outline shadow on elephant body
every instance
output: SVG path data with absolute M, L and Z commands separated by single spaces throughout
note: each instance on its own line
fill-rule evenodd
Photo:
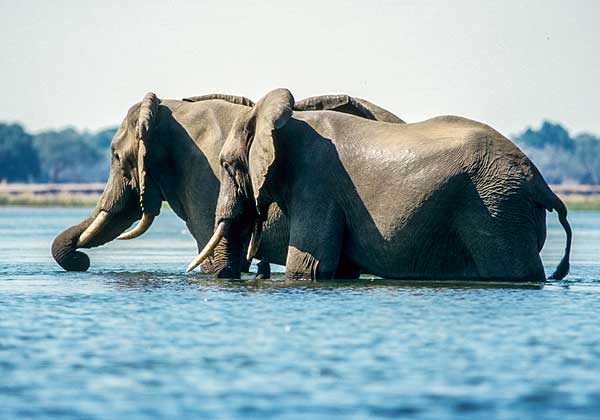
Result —
M 152 165 L 153 173 L 158 174 L 158 182 L 167 201 L 175 212 L 185 223 L 194 238 L 207 238 L 212 234 L 214 215 L 220 182 L 211 167 L 210 162 L 205 153 L 200 150 L 196 141 L 189 134 L 188 130 L 175 118 L 171 116 L 172 111 L 168 107 L 164 107 L 164 112 L 170 116 L 163 120 L 168 122 L 168 127 L 163 127 L 164 132 L 160 138 L 169 138 L 178 139 L 180 147 L 172 147 Z M 216 273 L 220 277 L 237 277 L 239 274 L 228 269 L 231 264 L 223 257 L 219 257 L 219 249 L 201 265 L 202 273 Z M 250 262 L 242 260 L 239 265 L 241 272 L 247 272 L 250 266 Z M 197 248 L 199 252 L 204 245 L 204 241 L 196 240 Z M 216 157 L 221 148 L 215 145 L 213 152 Z M 196 197 L 196 199 L 185 202 L 182 198 Z M 199 135 L 205 134 L 200 131 Z

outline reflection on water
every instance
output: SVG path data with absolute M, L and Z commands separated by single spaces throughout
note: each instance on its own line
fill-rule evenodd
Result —
M 280 273 L 272 280 L 217 281 L 200 274 L 184 274 L 184 269 L 197 250 L 182 223 L 169 213 L 161 215 L 146 236 L 132 241 L 119 241 L 88 252 L 93 263 L 88 273 L 66 273 L 53 263 L 49 254 L 50 241 L 59 230 L 84 218 L 86 211 L 1 209 L 0 220 L 0 419 L 33 418 L 261 417 L 319 418 L 323 417 L 498 418 L 599 418 L 600 409 L 600 327 L 600 213 L 572 213 L 570 218 L 575 234 L 571 273 L 564 282 L 522 285 L 451 282 L 398 282 L 366 277 L 357 282 L 285 282 Z M 564 235 L 552 216 L 543 256 L 547 272 L 552 272 L 563 252 Z

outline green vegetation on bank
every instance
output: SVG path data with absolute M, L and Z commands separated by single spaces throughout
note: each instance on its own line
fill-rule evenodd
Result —
M 110 141 L 118 128 L 114 127 L 94 132 L 77 130 L 70 128 L 59 130 L 48 130 L 35 134 L 28 133 L 20 124 L 0 124 L 0 181 L 15 182 L 52 182 L 64 183 L 105 182 L 108 176 Z M 539 128 L 527 128 L 522 132 L 512 136 L 512 140 L 527 154 L 540 170 L 549 184 L 557 184 L 568 183 L 577 184 L 600 185 L 600 137 L 586 133 L 573 136 L 560 124 L 544 121 Z
M 108 176 L 109 166 L 109 149 L 112 138 L 117 129 L 111 128 L 95 132 L 81 131 L 70 128 L 59 130 L 48 130 L 35 134 L 30 134 L 19 124 L 0 124 L 0 181 L 15 182 L 61 183 L 66 182 L 105 182 Z
M 571 195 L 561 196 L 561 198 L 567 206 L 569 211 L 600 211 L 600 193 L 595 195 L 587 196 L 575 195 Z
M 544 121 L 539 129 L 528 128 L 520 134 L 513 136 L 512 140 L 518 145 L 535 164 L 549 184 L 577 184 L 600 185 L 600 138 L 588 133 L 571 136 L 566 129 L 559 124 Z

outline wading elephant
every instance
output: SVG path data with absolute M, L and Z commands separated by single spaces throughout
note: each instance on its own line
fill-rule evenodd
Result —
M 215 208 L 219 189 L 219 153 L 234 121 L 255 105 L 250 99 L 236 96 L 216 94 L 187 98 L 183 100 L 160 100 L 152 93 L 148 93 L 141 102 L 131 107 L 112 141 L 110 174 L 104 190 L 94 210 L 88 218 L 60 233 L 52 243 L 52 255 L 60 266 L 69 271 L 86 271 L 90 263 L 88 256 L 75 249 L 97 247 L 116 238 L 131 239 L 144 233 L 160 211 L 162 202 L 167 201 L 175 213 L 183 220 L 200 247 L 210 238 L 213 232 Z M 404 122 L 389 112 L 367 101 L 343 95 L 328 95 L 309 98 L 296 104 L 296 109 L 303 110 L 327 109 L 395 123 Z M 269 218 L 271 223 L 265 231 L 265 258 L 280 265 L 285 263 L 289 233 L 287 221 L 274 205 Z M 233 256 L 217 255 L 202 267 L 223 277 L 239 277 L 239 262 L 231 263 Z M 141 218 L 140 223 L 131 231 L 123 233 L 130 225 Z
M 287 89 L 278 89 L 265 96 L 254 108 L 245 110 L 237 118 L 221 151 L 221 185 L 215 219 L 215 233 L 203 251 L 187 268 L 193 270 L 223 237 L 226 245 L 244 240 L 243 236 L 252 232 L 248 253 L 250 258 L 260 241 L 261 227 L 271 203 L 276 202 L 289 220 L 289 244 L 286 263 L 286 277 L 307 279 L 330 278 L 336 275 L 341 263 L 386 278 L 415 279 L 472 279 L 522 282 L 546 280 L 539 253 L 546 237 L 545 211 L 556 210 L 568 237 L 565 254 L 552 278 L 561 279 L 568 273 L 571 236 L 566 207 L 550 189 L 532 162 L 511 142 L 489 126 L 460 117 L 443 116 L 412 124 L 391 124 L 371 121 L 333 112 L 294 112 L 294 99 Z

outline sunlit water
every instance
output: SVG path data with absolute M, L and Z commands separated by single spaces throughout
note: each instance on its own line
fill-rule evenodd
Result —
M 87 215 L 86 210 L 28 209 L 0 209 L 0 418 L 128 418 L 168 417 L 193 418 L 235 417 L 336 418 L 344 417 L 477 418 L 600 418 L 600 213 L 570 213 L 575 236 L 571 273 L 566 280 L 539 288 L 487 287 L 475 284 L 415 284 L 366 280 L 350 283 L 286 284 L 280 279 L 269 282 L 217 282 L 199 274 L 184 275 L 185 266 L 195 256 L 195 245 L 182 223 L 168 211 L 163 213 L 144 237 L 131 241 L 114 242 L 89 252 L 93 265 L 87 273 L 65 273 L 52 261 L 49 250 L 53 235 Z M 543 255 L 548 274 L 555 268 L 564 247 L 564 235 L 551 214 L 548 239 Z

